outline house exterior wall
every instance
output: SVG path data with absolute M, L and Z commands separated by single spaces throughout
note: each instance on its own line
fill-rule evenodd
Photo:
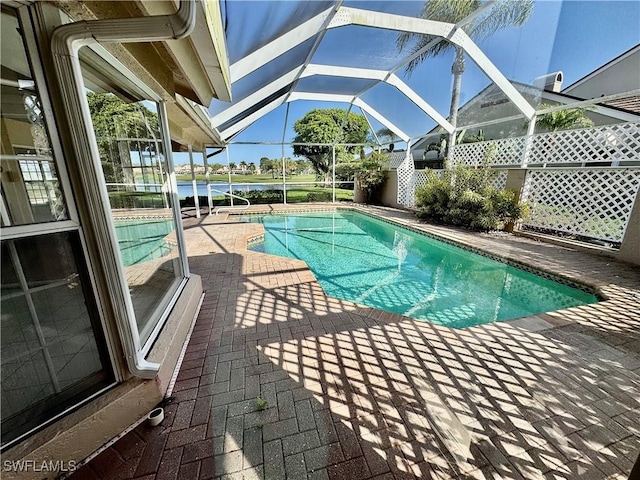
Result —
M 640 265 L 640 195 L 637 193 L 634 204 L 627 226 L 621 247 L 617 255 L 618 259 L 632 264 Z
M 122 325 L 116 322 L 113 312 L 119 308 L 117 299 L 111 298 L 105 286 L 109 282 L 113 282 L 118 275 L 99 260 L 98 255 L 103 249 L 104 238 L 97 235 L 92 227 L 95 221 L 114 223 L 107 208 L 100 212 L 88 204 L 88 187 L 82 179 L 80 163 L 90 161 L 76 150 L 71 139 L 74 134 L 68 119 L 72 115 L 80 116 L 78 105 L 66 103 L 59 93 L 59 86 L 51 60 L 49 41 L 51 33 L 65 17 L 53 6 L 43 2 L 16 10 L 29 39 L 29 54 L 43 80 L 38 86 L 43 95 L 44 116 L 57 128 L 51 130 L 52 141 L 59 146 L 61 154 L 56 156 L 59 175 L 65 185 L 65 191 L 70 207 L 77 206 L 76 230 L 80 236 L 78 255 L 86 260 L 89 280 L 83 283 L 84 290 L 94 301 L 88 303 L 93 323 L 105 340 L 108 351 L 108 368 L 113 379 L 104 389 L 69 406 L 66 412 L 3 449 L 1 454 L 2 478 L 42 478 L 43 473 L 32 470 L 19 472 L 4 466 L 27 460 L 40 464 L 44 461 L 60 461 L 67 465 L 76 464 L 105 444 L 109 440 L 146 415 L 166 394 L 183 346 L 196 315 L 203 292 L 200 277 L 186 273 L 174 297 L 163 311 L 154 312 L 164 323 L 146 356 L 146 361 L 158 364 L 159 368 L 154 378 L 144 379 L 132 375 L 123 347 Z M 12 143 L 29 144 L 30 134 L 20 141 L 17 136 L 8 137 L 3 127 L 3 166 L 7 158 Z M 36 238 L 50 238 L 45 235 L 52 227 L 45 224 L 42 236 L 32 231 L 40 227 L 36 224 L 28 234 Z M 194 124 L 192 128 L 199 129 L 196 137 L 202 142 L 205 137 L 201 125 Z M 172 241 L 184 251 L 185 247 L 180 235 L 176 234 Z M 181 127 L 191 128 L 186 120 L 191 112 L 185 112 L 181 120 Z M 123 276 L 120 287 L 124 291 L 130 290 L 126 280 Z M 99 184 L 106 182 L 100 173 L 94 180 Z M 3 125 L 7 105 L 3 96 Z M 168 262 L 173 263 L 186 262 L 186 257 Z M 3 217 L 3 249 L 6 238 Z M 15 202 L 20 197 L 14 196 L 10 201 Z M 5 314 L 9 312 L 3 308 L 3 326 Z M 177 138 L 185 138 L 182 131 Z
M 637 46 L 609 64 L 566 88 L 563 93 L 577 97 L 587 99 L 598 98 L 603 96 L 636 90 L 640 89 L 640 46 Z
M 381 195 L 381 203 L 385 206 L 397 208 L 402 208 L 402 206 L 398 204 L 398 179 L 396 170 L 391 170 L 387 172 L 387 179 L 383 187 Z M 358 203 L 355 199 L 354 197 L 354 202 Z

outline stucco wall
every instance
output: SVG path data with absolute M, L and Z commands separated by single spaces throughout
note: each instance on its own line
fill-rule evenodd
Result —
M 388 172 L 387 179 L 383 187 L 381 197 L 381 201 L 383 205 L 396 208 L 401 206 L 397 202 L 398 183 L 397 180 L 397 171 L 393 170 Z

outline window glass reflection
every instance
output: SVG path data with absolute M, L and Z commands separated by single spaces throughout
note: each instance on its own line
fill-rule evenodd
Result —
M 17 18 L 8 11 L 2 11 L 1 16 L 2 39 L 0 60 L 1 64 L 1 90 L 0 129 L 2 136 L 0 151 L 2 209 L 2 226 L 31 224 L 64 220 L 68 218 L 65 202 L 61 190 L 43 112 L 27 57 Z
M 88 60 L 83 63 L 87 90 L 87 100 L 90 110 L 104 177 L 124 270 L 132 301 L 141 340 L 146 341 L 164 313 L 183 276 L 181 265 L 179 261 L 179 249 L 175 235 L 175 225 L 167 162 L 160 131 L 157 106 L 154 102 L 143 100 L 136 101 L 121 88 L 113 88 L 113 92 L 104 91 L 105 82 L 95 82 L 95 68 L 90 68 Z M 81 58 L 93 59 L 85 54 Z
M 90 286 L 79 254 L 81 247 L 76 231 L 1 242 L 2 277 L 2 317 L 0 338 L 2 423 L 2 444 L 9 442 L 110 383 L 109 362 L 100 331 L 100 325 L 95 318 L 96 307 L 91 299 Z

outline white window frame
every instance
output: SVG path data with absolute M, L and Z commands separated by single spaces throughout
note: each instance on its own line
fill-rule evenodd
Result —
M 82 47 L 90 49 L 101 57 L 107 64 L 125 77 L 138 90 L 137 94 L 147 100 L 155 103 L 158 110 L 159 126 L 162 137 L 163 154 L 167 162 L 169 181 L 169 193 L 172 198 L 172 218 L 176 229 L 175 233 L 178 241 L 178 248 L 181 271 L 181 277 L 176 277 L 178 284 L 170 298 L 165 308 L 155 310 L 152 316 L 157 316 L 157 320 L 148 337 L 143 343 L 141 339 L 141 331 L 137 328 L 131 295 L 125 295 L 126 305 L 120 305 L 134 321 L 126 323 L 133 337 L 137 339 L 138 351 L 143 358 L 147 356 L 182 292 L 190 276 L 180 209 L 171 145 L 170 133 L 166 108 L 166 102 L 101 45 L 96 43 Z M 122 285 L 127 286 L 121 253 L 117 249 L 117 256 L 120 267 L 116 274 Z M 111 240 L 116 246 L 118 241 L 113 224 L 110 233 Z M 88 109 L 88 103 L 84 97 L 85 105 Z M 115 272 L 105 272 L 106 276 Z M 91 140 L 97 144 L 94 136 Z M 97 216 L 104 212 L 96 212 Z

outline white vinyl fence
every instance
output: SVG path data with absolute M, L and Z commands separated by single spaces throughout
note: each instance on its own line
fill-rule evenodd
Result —
M 454 148 L 453 163 L 468 166 L 480 166 L 491 153 L 493 157 L 492 164 L 496 170 L 494 187 L 505 188 L 509 168 L 527 168 L 521 199 L 530 204 L 530 217 L 524 222 L 523 227 L 617 243 L 622 241 L 640 185 L 640 123 L 625 123 L 599 127 L 538 134 L 528 137 L 521 137 L 459 145 Z M 398 203 L 408 206 L 415 206 L 415 188 L 426 185 L 427 173 L 413 170 L 413 161 L 406 160 L 398 169 Z

